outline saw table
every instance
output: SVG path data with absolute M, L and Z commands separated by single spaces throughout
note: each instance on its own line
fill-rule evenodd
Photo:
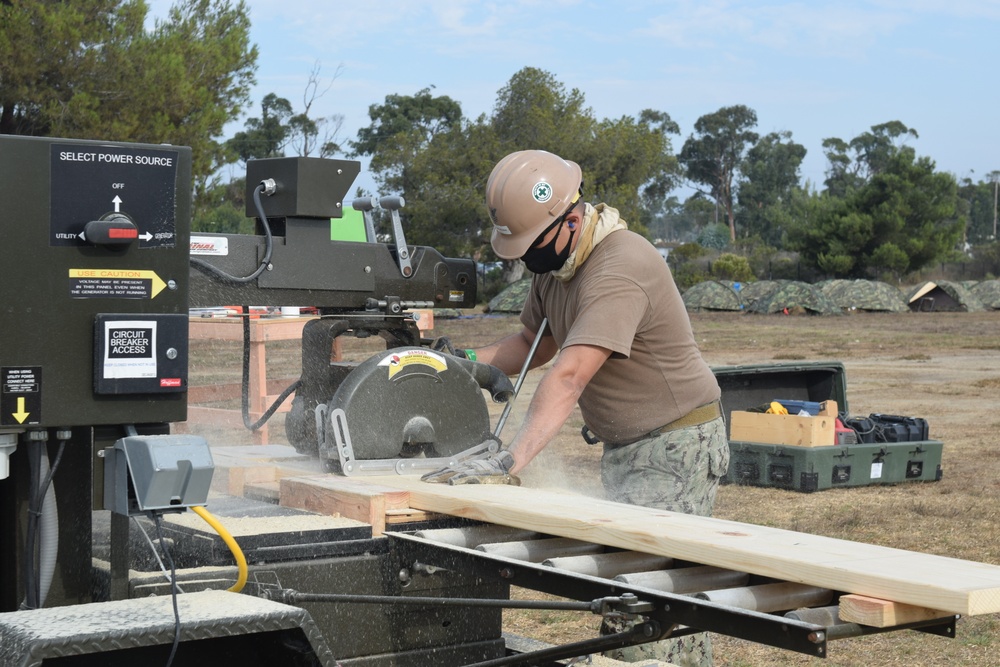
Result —
M 630 613 L 645 621 L 643 641 L 698 631 L 711 631 L 824 658 L 831 640 L 910 628 L 953 638 L 959 616 L 1000 612 L 1000 567 L 722 520 L 666 512 L 541 489 L 490 485 L 455 487 L 426 484 L 413 477 L 395 475 L 361 478 L 309 472 L 286 461 L 269 470 L 279 503 L 329 515 L 350 516 L 370 524 L 374 535 L 383 534 L 399 563 L 403 577 L 418 581 L 443 571 L 463 573 L 489 585 L 511 585 L 556 596 L 609 613 Z M 277 600 L 315 604 L 358 604 L 364 602 L 334 591 L 283 591 Z M 607 650 L 607 638 L 600 637 L 550 651 L 555 658 Z M 469 610 L 494 601 L 455 600 Z M 231 479 L 238 469 L 240 457 L 227 459 Z M 460 521 L 459 526 L 436 528 L 439 521 Z M 253 463 L 258 471 L 265 462 L 258 458 Z

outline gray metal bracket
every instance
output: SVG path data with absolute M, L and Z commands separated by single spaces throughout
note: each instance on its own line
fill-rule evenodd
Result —
M 384 209 L 389 211 L 392 223 L 392 233 L 396 249 L 397 259 L 401 275 L 405 278 L 410 278 L 413 274 L 409 250 L 405 238 L 398 210 L 405 206 L 405 199 L 400 196 L 387 196 L 379 199 L 379 205 Z
M 330 427 L 336 445 L 341 471 L 346 476 L 380 475 L 385 474 L 411 475 L 438 470 L 444 467 L 453 465 L 464 459 L 483 456 L 498 451 L 499 445 L 494 441 L 480 443 L 449 457 L 420 458 L 358 459 L 355 455 L 344 410 L 340 408 L 334 409 L 327 414 L 328 408 L 324 403 L 316 407 L 316 417 L 319 451 L 323 453 L 326 436 L 325 429 Z

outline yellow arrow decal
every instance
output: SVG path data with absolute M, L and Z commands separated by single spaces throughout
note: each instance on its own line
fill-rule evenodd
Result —
M 15 419 L 20 423 L 24 423 L 30 413 L 25 412 L 25 397 L 17 397 L 17 412 L 12 413 Z

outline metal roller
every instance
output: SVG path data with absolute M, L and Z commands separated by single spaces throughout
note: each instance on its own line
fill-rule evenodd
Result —
M 683 594 L 743 586 L 749 581 L 749 574 L 712 566 L 695 566 L 666 570 L 630 573 L 616 576 L 614 580 L 667 592 Z
M 647 571 L 656 568 L 668 568 L 672 563 L 672 559 L 655 555 L 629 551 L 615 552 L 550 558 L 543 561 L 544 565 L 581 574 L 604 578 L 611 578 L 629 572 Z
M 483 525 L 464 528 L 434 529 L 415 531 L 414 536 L 432 541 L 465 548 L 474 548 L 484 544 L 536 539 L 540 534 L 533 531 L 495 525 Z
M 548 538 L 546 539 L 489 544 L 483 544 L 477 547 L 477 550 L 493 555 L 530 562 L 539 563 L 547 559 L 562 556 L 601 553 L 605 546 L 568 538 Z
M 804 607 L 827 605 L 833 598 L 833 592 L 828 589 L 793 583 L 784 582 L 778 583 L 700 592 L 693 597 L 716 603 L 749 610 L 767 613 Z

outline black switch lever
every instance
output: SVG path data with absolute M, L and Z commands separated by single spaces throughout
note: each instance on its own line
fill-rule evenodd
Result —
M 91 244 L 100 245 L 128 245 L 138 239 L 138 228 L 130 219 L 122 215 L 108 217 L 110 219 L 91 221 L 86 224 L 84 231 L 85 240 Z

